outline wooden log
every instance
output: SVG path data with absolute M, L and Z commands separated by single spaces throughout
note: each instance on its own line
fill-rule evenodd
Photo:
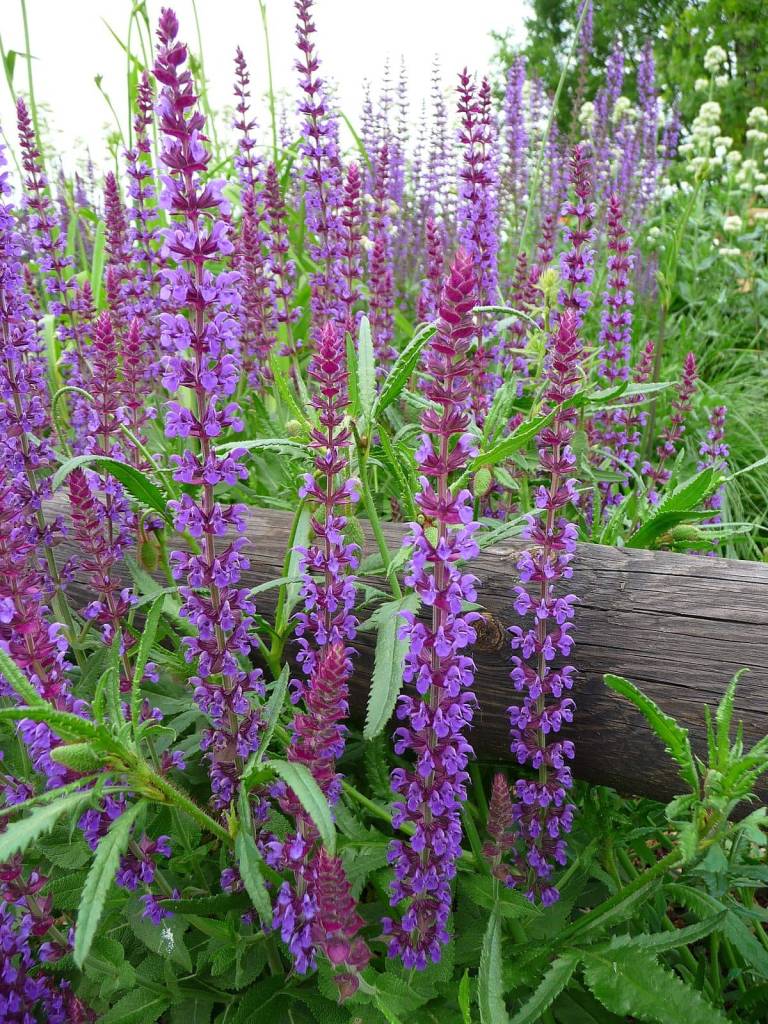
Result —
M 609 671 L 629 678 L 690 732 L 695 751 L 705 754 L 703 704 L 715 705 L 734 673 L 744 666 L 750 670 L 741 680 L 735 704 L 735 717 L 743 719 L 745 742 L 753 742 L 768 732 L 768 564 L 579 544 L 571 589 L 578 597 L 573 661 L 580 675 L 574 693 L 578 711 L 570 734 L 576 743 L 575 775 L 588 781 L 612 786 L 622 792 L 667 800 L 681 790 L 675 766 L 636 710 L 604 686 L 603 675 Z M 480 580 L 478 600 L 487 613 L 487 621 L 474 652 L 478 668 L 475 688 L 479 702 L 471 739 L 480 760 L 511 761 L 506 709 L 516 698 L 509 679 L 509 647 L 505 628 L 519 620 L 512 606 L 516 555 L 523 545 L 520 541 L 506 541 L 482 552 L 471 568 Z M 253 508 L 248 512 L 250 570 L 243 577 L 243 586 L 252 587 L 281 575 L 291 519 L 289 513 Z M 357 645 L 360 655 L 351 694 L 353 715 L 363 717 L 373 658 L 372 634 L 360 633 Z M 75 602 L 87 603 L 89 586 L 77 572 L 70 590 Z M 393 549 L 401 544 L 406 526 L 386 523 L 384 532 Z M 258 596 L 259 609 L 268 616 L 275 609 L 276 588 Z M 65 498 L 50 503 L 50 512 L 68 515 Z M 71 539 L 61 543 L 61 560 L 75 553 Z

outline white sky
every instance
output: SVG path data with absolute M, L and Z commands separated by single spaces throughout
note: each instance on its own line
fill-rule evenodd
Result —
M 411 101 L 416 111 L 428 94 L 433 54 L 439 54 L 445 82 L 454 83 L 456 73 L 465 65 L 482 72 L 489 67 L 493 46 L 489 31 L 511 28 L 521 37 L 526 0 L 319 0 L 315 4 L 316 39 L 325 74 L 336 81 L 341 107 L 355 124 L 359 123 L 363 80 L 368 77 L 378 86 L 388 56 L 396 79 L 402 53 L 408 66 Z M 105 157 L 104 128 L 115 123 L 94 82 L 94 75 L 103 75 L 102 89 L 109 94 L 121 119 L 126 120 L 125 56 L 105 25 L 105 20 L 122 40 L 126 39 L 131 0 L 27 0 L 35 88 L 38 104 L 45 104 L 58 150 L 69 157 L 82 151 L 86 141 L 99 162 Z M 214 108 L 232 105 L 233 56 L 236 44 L 242 47 L 251 71 L 253 97 L 259 97 L 267 88 L 265 49 L 257 0 L 197 0 L 210 93 Z M 293 0 L 267 0 L 274 83 L 277 89 L 290 90 L 292 111 L 295 100 L 295 24 Z M 0 33 L 5 50 L 25 51 L 20 0 L 0 0 Z M 170 0 L 181 21 L 180 37 L 197 49 L 192 0 Z M 6 136 L 15 140 L 15 116 L 6 83 L 0 76 L 0 123 Z M 17 89 L 26 92 L 26 68 L 22 58 L 17 58 L 14 82 Z M 147 0 L 154 31 L 161 0 Z

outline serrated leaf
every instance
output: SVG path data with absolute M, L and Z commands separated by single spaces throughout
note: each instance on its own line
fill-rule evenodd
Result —
M 265 926 L 270 925 L 272 918 L 272 908 L 260 867 L 261 859 L 253 837 L 242 828 L 238 831 L 235 841 L 235 852 L 238 862 L 239 872 L 246 890 Z
M 259 438 L 238 442 L 231 442 L 215 447 L 217 452 L 226 452 L 241 449 L 248 452 L 258 452 L 262 451 L 287 456 L 285 457 L 308 459 L 310 456 L 310 452 L 306 444 L 286 438 Z
M 625 935 L 615 936 L 606 948 L 611 950 L 615 949 L 638 948 L 649 950 L 656 954 L 669 951 L 701 941 L 723 924 L 727 912 L 723 911 L 700 922 L 668 932 L 661 932 L 653 934 Z
M 27 705 L 31 706 L 52 707 L 38 692 L 12 659 L 4 650 L 0 649 L 0 674 L 10 686 Z
M 540 1021 L 543 1014 L 568 984 L 579 962 L 577 956 L 567 954 L 560 957 L 552 963 L 534 992 L 512 1019 L 510 1024 L 535 1024 Z
M 372 419 L 375 423 L 380 419 L 383 413 L 399 396 L 412 374 L 418 362 L 421 351 L 436 331 L 435 326 L 430 324 L 423 327 L 407 344 L 401 351 L 382 384 L 381 390 L 375 400 L 372 412 Z
M 0 721 L 6 720 L 13 721 L 28 720 L 47 723 L 61 739 L 83 740 L 87 741 L 100 739 L 100 732 L 94 724 L 73 714 L 55 709 L 46 703 L 43 707 L 36 705 L 32 707 L 16 708 L 0 708 Z
M 169 1006 L 173 1002 L 169 993 L 159 993 L 140 987 L 127 993 L 110 1009 L 101 1018 L 101 1024 L 153 1024 Z
M 364 732 L 364 739 L 371 740 L 384 730 L 391 716 L 402 687 L 404 659 L 408 649 L 408 638 L 399 638 L 398 634 L 405 623 L 400 613 L 406 611 L 417 614 L 421 603 L 418 595 L 411 593 L 396 601 L 388 602 L 377 610 L 379 624 L 371 686 L 368 699 Z
M 719 470 L 709 468 L 703 470 L 690 479 L 683 482 L 661 501 L 650 518 L 633 534 L 626 541 L 626 546 L 633 548 L 648 548 L 663 534 L 680 523 L 707 517 L 707 512 L 701 509 L 701 503 L 715 491 L 722 475 Z
M 525 446 L 553 420 L 557 410 L 553 410 L 545 415 L 536 417 L 521 424 L 505 438 L 485 451 L 481 451 L 469 464 L 469 472 L 473 471 L 483 466 L 489 466 L 505 460 Z
M 168 498 L 144 473 L 131 466 L 112 458 L 95 455 L 79 455 L 69 459 L 60 466 L 53 475 L 51 483 L 54 492 L 74 469 L 86 465 L 114 476 L 137 501 L 157 512 L 165 521 L 170 523 L 171 519 L 167 506 Z
M 494 909 L 491 913 L 483 941 L 480 957 L 478 977 L 478 1002 L 480 1013 L 481 1024 L 508 1024 L 509 1020 L 503 996 L 504 992 L 501 943 L 501 922 L 498 910 Z
M 679 977 L 660 965 L 650 953 L 642 950 L 634 949 L 602 954 L 584 952 L 584 979 L 595 996 L 608 1010 L 621 1016 L 631 1015 L 640 1020 L 663 1024 L 726 1024 L 726 1017 L 695 989 L 681 981 Z
M 316 826 L 322 842 L 329 854 L 334 856 L 336 834 L 328 801 L 306 765 L 273 759 L 267 762 L 268 766 L 290 787 Z
M 263 713 L 264 726 L 259 741 L 259 746 L 252 760 L 257 763 L 268 749 L 271 740 L 280 717 L 288 688 L 290 676 L 290 665 L 286 664 L 275 682 L 272 692 Z M 244 776 L 243 781 L 247 781 L 247 771 Z
M 471 1024 L 471 988 L 469 974 L 469 970 L 465 969 L 458 987 L 457 996 L 457 1001 L 462 1017 L 462 1024 Z
M 138 729 L 141 703 L 141 686 L 152 647 L 155 641 L 165 599 L 163 594 L 154 599 L 147 615 L 137 650 L 131 687 L 131 719 L 134 736 Z
M 127 810 L 113 822 L 108 832 L 100 841 L 87 877 L 77 918 L 73 956 L 78 967 L 82 967 L 87 956 L 103 911 L 107 893 L 114 881 L 120 858 L 127 848 L 130 839 L 131 827 L 144 806 L 144 801 L 139 801 Z
M 611 674 L 605 674 L 604 679 L 607 686 L 615 692 L 629 699 L 641 713 L 657 736 L 662 740 L 667 751 L 678 764 L 682 777 L 694 793 L 698 793 L 699 781 L 687 731 L 672 718 L 662 711 L 655 702 L 644 694 L 635 685 L 625 678 Z
M 363 316 L 360 321 L 358 336 L 358 394 L 361 412 L 366 424 L 371 424 L 376 392 L 375 357 L 370 325 L 367 317 Z
M 54 803 L 37 809 L 30 815 L 20 821 L 10 824 L 0 836 L 0 864 L 8 861 L 14 854 L 23 852 L 33 841 L 51 831 L 58 821 L 66 814 L 73 814 L 92 799 L 92 793 L 78 793 L 58 800 Z

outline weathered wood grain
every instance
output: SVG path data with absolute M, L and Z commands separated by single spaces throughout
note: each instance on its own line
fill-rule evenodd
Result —
M 694 746 L 701 754 L 705 748 L 703 703 L 716 704 L 733 673 L 747 666 L 736 700 L 736 715 L 744 721 L 745 741 L 753 741 L 768 732 L 768 565 L 583 544 L 578 546 L 572 589 L 580 599 L 576 614 L 574 662 L 578 670 L 577 717 L 572 730 L 577 750 L 574 773 L 589 781 L 613 786 L 623 792 L 667 799 L 679 791 L 675 767 L 640 715 L 625 701 L 607 690 L 601 679 L 607 671 L 627 676 L 690 731 Z M 522 544 L 510 540 L 483 552 L 472 566 L 481 583 L 478 599 L 489 615 L 489 627 L 474 651 L 478 667 L 476 690 L 480 705 L 471 738 L 480 759 L 510 760 L 506 709 L 515 697 L 509 679 L 509 650 L 504 629 L 518 620 L 512 605 L 512 589 L 516 582 L 515 557 Z M 250 567 L 243 584 L 251 587 L 281 575 L 291 516 L 281 512 L 254 509 L 249 512 Z M 353 712 L 359 715 L 364 708 L 373 653 L 370 634 L 359 635 L 360 656 L 352 694 Z M 407 528 L 392 523 L 384 529 L 393 546 L 399 545 Z M 268 616 L 274 608 L 276 589 L 259 596 L 259 608 Z M 84 595 L 86 587 L 76 573 L 72 593 Z M 67 512 L 64 501 L 58 498 L 50 511 Z M 73 553 L 70 542 L 62 543 L 62 557 Z

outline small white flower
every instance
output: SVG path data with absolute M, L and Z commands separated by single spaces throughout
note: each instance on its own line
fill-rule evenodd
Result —
M 662 232 L 659 226 L 654 225 L 649 229 L 648 234 L 649 239 L 655 240 L 661 236 Z
M 614 106 L 612 114 L 612 121 L 617 124 L 625 115 L 629 118 L 633 117 L 634 110 L 631 100 L 627 97 L 622 95 L 618 97 Z
M 726 51 L 718 45 L 714 45 L 708 49 L 704 57 L 704 68 L 711 73 L 717 72 L 725 62 L 727 58 Z
M 594 122 L 595 110 L 594 102 L 588 101 L 583 103 L 578 116 L 579 123 L 582 127 L 591 128 Z
M 741 232 L 743 228 L 743 222 L 741 217 L 737 215 L 730 215 L 723 220 L 723 230 L 728 234 L 737 234 Z
M 724 147 L 727 151 L 733 144 L 733 140 L 731 137 L 719 135 L 715 140 L 715 145 L 718 147 Z
M 694 83 L 694 88 L 696 92 L 707 92 L 709 85 L 709 80 L 705 78 L 697 78 Z
M 753 218 L 756 223 L 768 222 L 768 209 L 754 208 L 751 213 Z
M 741 152 L 737 150 L 732 150 L 727 153 L 725 158 L 727 163 L 730 165 L 735 166 L 741 163 L 743 156 Z
M 714 77 L 714 83 L 717 88 L 723 88 L 727 86 L 730 80 L 728 75 L 723 74 Z
M 746 137 L 747 141 L 757 143 L 763 143 L 768 141 L 768 132 L 755 128 L 749 128 L 746 132 Z
M 760 184 L 755 187 L 755 192 L 762 198 L 768 200 L 768 184 Z
M 737 257 L 741 255 L 741 250 L 737 248 L 733 247 L 723 247 L 719 249 L 719 255 L 723 257 Z
M 768 125 L 768 113 L 765 107 L 757 106 L 751 109 L 747 117 L 747 125 L 750 127 L 763 127 Z

